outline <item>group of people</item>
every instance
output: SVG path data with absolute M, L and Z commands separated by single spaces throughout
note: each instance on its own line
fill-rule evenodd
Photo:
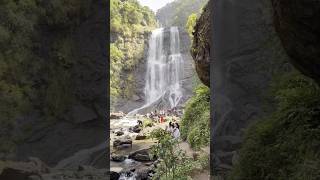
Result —
M 161 110 L 157 111 L 158 110 L 152 111 L 151 112 L 146 114 L 147 117 L 150 118 L 162 116 L 175 116 L 180 117 L 178 116 L 182 115 L 182 111 L 177 109 L 176 107 L 173 108 L 165 110 Z
M 171 132 L 172 137 L 175 139 L 179 139 L 180 137 L 180 127 L 178 123 L 176 121 L 175 123 L 169 122 L 169 126 L 167 127 L 166 128 L 166 132 L 167 130 L 170 134 Z
M 166 110 L 162 110 L 158 111 L 156 110 L 146 114 L 145 117 L 149 118 L 159 123 L 162 123 L 166 121 L 166 119 L 165 118 L 169 116 L 175 117 L 179 117 L 181 114 L 181 113 L 175 106 L 174 108 Z
M 159 111 L 158 113 L 156 109 L 153 113 L 153 110 L 151 113 L 147 113 L 146 116 L 147 118 L 151 118 L 153 120 L 158 121 L 156 122 L 161 123 L 165 122 L 165 118 L 166 114 L 165 115 L 164 111 Z

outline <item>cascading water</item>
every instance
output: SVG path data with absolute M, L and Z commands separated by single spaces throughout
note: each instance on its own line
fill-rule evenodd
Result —
M 169 59 L 168 72 L 170 74 L 169 79 L 168 85 L 170 94 L 169 95 L 169 99 L 171 107 L 176 107 L 182 98 L 181 83 L 183 75 L 183 60 L 182 56 L 180 52 L 180 42 L 179 31 L 177 27 L 172 27 L 170 30 L 170 35 L 171 39 L 170 44 L 171 55 L 169 55 Z
M 164 35 L 164 28 L 160 28 L 153 31 L 151 37 L 149 41 L 149 48 L 147 64 L 146 80 L 145 89 L 145 105 L 128 113 L 128 115 L 132 115 L 136 113 L 140 110 L 150 106 L 164 96 L 167 95 L 169 96 L 165 99 L 169 100 L 170 108 L 176 107 L 179 103 L 182 97 L 182 93 L 181 82 L 183 75 L 183 60 L 182 56 L 180 52 L 180 42 L 179 31 L 177 27 L 170 27 L 170 49 L 165 48 Z

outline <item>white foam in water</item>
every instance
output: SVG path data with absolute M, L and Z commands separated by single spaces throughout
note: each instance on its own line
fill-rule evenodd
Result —
M 134 175 L 130 177 L 126 177 L 125 174 L 121 174 L 119 178 L 119 180 L 136 180 L 136 174 L 134 174 Z
M 153 31 L 151 37 L 149 41 L 149 47 L 147 63 L 146 81 L 145 88 L 145 105 L 128 113 L 128 115 L 132 115 L 136 113 L 141 109 L 147 107 L 160 98 L 167 92 L 169 92 L 169 101 L 171 108 L 176 107 L 179 103 L 182 97 L 182 92 L 181 83 L 183 75 L 183 60 L 182 56 L 180 52 L 180 42 L 179 31 L 177 27 L 170 27 L 170 52 L 168 53 L 164 52 L 164 46 L 163 48 L 164 40 L 164 29 L 160 28 Z
M 129 178 L 127 174 L 128 173 L 121 173 L 119 180 L 136 180 L 136 173 L 132 172 L 131 172 L 129 176 Z M 140 163 L 131 159 L 125 159 L 125 161 L 123 163 L 128 167 L 132 166 L 136 164 L 140 164 Z
M 137 162 L 131 159 L 125 159 L 124 162 L 125 165 L 131 165 Z
M 116 120 L 111 121 L 110 124 L 111 127 L 124 127 L 122 128 L 128 127 L 132 127 L 138 124 L 137 121 L 137 119 L 130 118 L 124 117 L 124 118 Z

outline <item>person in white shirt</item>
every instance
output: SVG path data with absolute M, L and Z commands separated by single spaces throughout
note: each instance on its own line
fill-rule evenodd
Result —
M 169 127 L 166 127 L 166 131 L 167 131 L 172 134 L 173 134 L 174 126 L 172 122 L 169 122 Z
M 179 128 L 180 128 L 178 123 L 176 123 L 174 124 L 173 137 L 175 139 L 179 139 L 180 137 L 180 132 Z

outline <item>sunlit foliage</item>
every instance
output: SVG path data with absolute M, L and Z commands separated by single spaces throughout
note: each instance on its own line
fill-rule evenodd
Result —
M 147 7 L 142 6 L 135 0 L 119 1 L 121 0 L 111 0 L 110 4 L 111 6 L 111 20 L 110 18 L 111 26 L 111 37 L 112 41 L 110 45 L 110 59 L 111 57 L 110 75 L 111 103 L 115 102 L 117 98 L 130 98 L 134 92 L 135 86 L 135 80 L 131 73 L 141 61 L 144 55 L 145 48 L 144 45 L 149 32 L 156 27 L 156 22 L 154 13 Z

